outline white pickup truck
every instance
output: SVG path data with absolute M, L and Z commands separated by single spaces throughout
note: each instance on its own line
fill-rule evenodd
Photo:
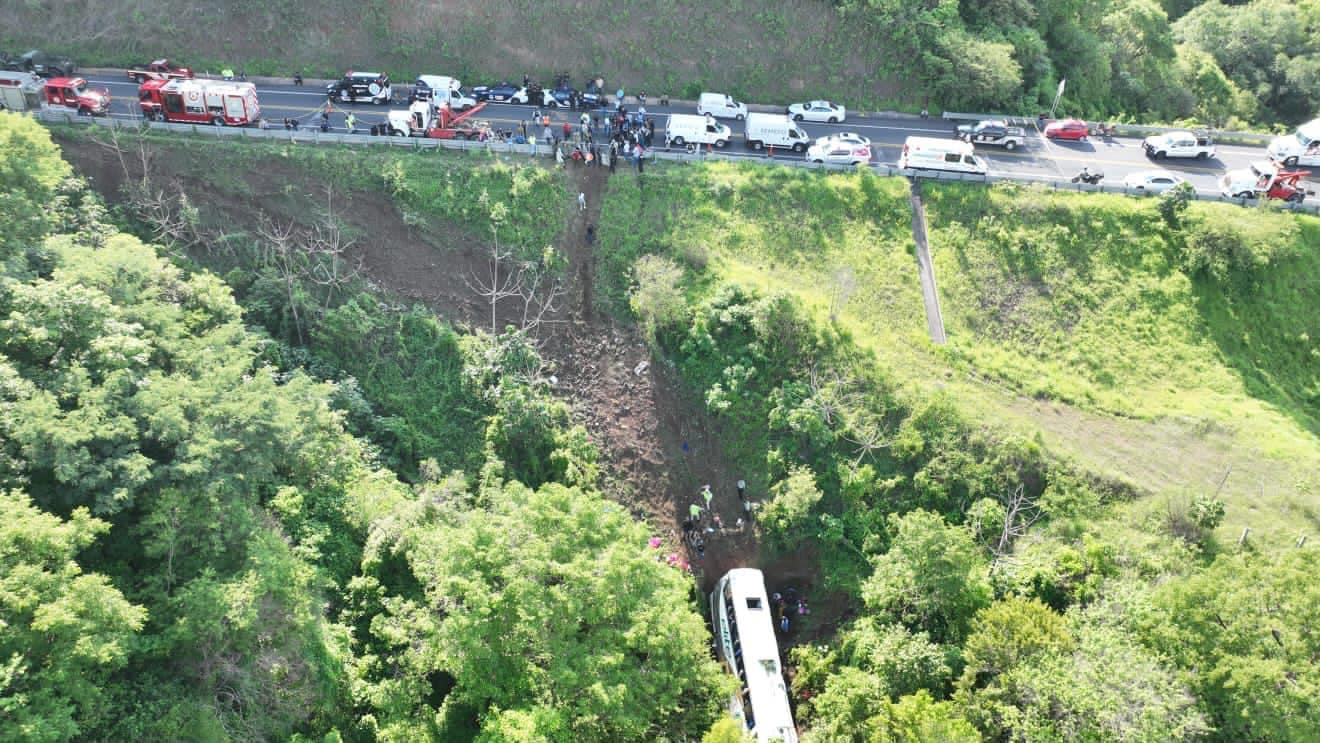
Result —
M 1169 158 L 1187 158 L 1206 159 L 1215 156 L 1216 152 L 1212 138 L 1207 134 L 1195 134 L 1189 131 L 1174 131 L 1148 137 L 1143 141 L 1143 147 L 1147 157 L 1158 160 Z

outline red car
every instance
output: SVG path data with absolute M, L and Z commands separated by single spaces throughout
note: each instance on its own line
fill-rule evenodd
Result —
M 1088 127 L 1085 121 L 1077 119 L 1067 119 L 1050 122 L 1043 131 L 1045 138 L 1066 140 L 1083 141 L 1088 137 Z

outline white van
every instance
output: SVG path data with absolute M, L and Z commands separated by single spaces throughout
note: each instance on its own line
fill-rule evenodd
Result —
M 747 115 L 744 134 L 746 145 L 755 150 L 760 150 L 766 147 L 779 147 L 798 152 L 804 152 L 811 143 L 810 137 L 795 121 L 785 114 L 751 113 Z
M 928 170 L 937 170 L 979 174 L 984 175 L 989 171 L 986 162 L 975 154 L 972 143 L 962 141 L 911 136 L 906 139 L 898 164 L 901 169 Z
M 730 95 L 714 93 L 701 93 L 697 107 L 698 114 L 710 115 L 723 118 L 733 118 L 737 120 L 743 120 L 747 117 L 748 111 L 745 103 L 737 102 Z
M 711 144 L 718 148 L 724 148 L 733 136 L 729 127 L 716 121 L 711 115 L 671 114 L 665 127 L 665 137 L 667 145 L 678 147 L 693 145 Z
M 461 82 L 451 77 L 445 76 L 420 75 L 415 82 L 411 100 L 422 101 L 434 100 L 436 106 L 448 103 L 453 111 L 463 111 L 475 106 L 477 101 L 470 96 L 464 95 L 461 91 Z
M 1267 148 L 1269 158 L 1291 168 L 1299 165 L 1320 166 L 1320 119 L 1316 119 L 1300 126 L 1293 134 L 1275 138 Z

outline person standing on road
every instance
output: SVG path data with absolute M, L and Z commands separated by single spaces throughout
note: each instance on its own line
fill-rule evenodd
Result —
M 705 503 L 705 508 L 709 511 L 713 497 L 713 493 L 709 484 L 703 486 L 701 493 Z
M 689 513 L 691 519 L 695 522 L 700 520 L 702 513 L 702 507 L 697 503 L 690 504 Z
M 529 149 L 530 157 L 534 158 L 536 155 L 536 149 L 537 145 L 535 136 L 531 134 L 528 138 Z
M 353 113 L 349 112 L 346 116 L 345 123 L 348 134 L 353 134 L 356 121 L 356 119 Z
M 580 192 L 578 196 L 578 202 L 580 211 L 586 211 L 586 198 L 584 192 Z

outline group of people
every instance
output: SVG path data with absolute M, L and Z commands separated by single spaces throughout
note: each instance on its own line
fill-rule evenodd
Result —
M 787 634 L 791 627 L 791 618 L 795 612 L 799 618 L 811 614 L 805 597 L 800 597 L 795 588 L 789 587 L 780 592 L 772 593 L 771 599 L 776 615 L 776 624 L 782 634 Z
M 706 537 L 724 533 L 726 528 L 721 516 L 712 506 L 714 494 L 708 483 L 700 492 L 701 502 L 693 502 L 689 508 L 688 517 L 682 523 L 683 539 L 696 553 L 699 558 L 704 556 Z M 743 501 L 745 514 L 750 515 L 750 509 L 746 508 L 745 484 L 744 480 L 738 480 L 739 498 Z M 733 527 L 735 531 L 741 532 L 747 522 L 741 516 L 736 519 Z

